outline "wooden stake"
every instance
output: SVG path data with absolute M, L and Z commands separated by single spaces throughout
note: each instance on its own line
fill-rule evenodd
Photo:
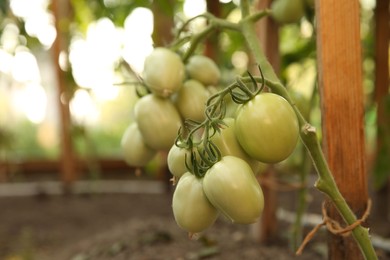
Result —
M 157 47 L 165 46 L 173 40 L 173 36 L 172 28 L 174 28 L 174 22 L 173 18 L 174 14 L 173 12 L 174 8 L 171 9 L 173 13 L 165 12 L 160 8 L 158 1 L 154 1 L 152 5 L 152 9 L 154 17 L 154 29 L 153 36 L 154 46 Z M 167 157 L 168 151 L 162 151 L 158 153 L 161 159 L 159 167 L 156 174 L 157 174 L 156 178 L 162 181 L 165 185 L 167 193 L 172 190 L 172 184 L 170 180 L 172 176 L 168 168 L 167 163 Z M 171 4 L 174 5 L 174 1 L 170 0 Z
M 376 157 L 384 149 L 386 144 L 384 139 L 384 135 L 388 135 L 390 134 L 386 128 L 389 127 L 389 116 L 385 108 L 386 105 L 385 100 L 386 95 L 388 94 L 390 81 L 389 78 L 389 54 L 388 52 L 390 36 L 389 25 L 390 18 L 389 7 L 390 0 L 377 0 L 375 11 L 375 91 L 374 95 L 377 108 L 377 124 Z M 390 198 L 390 179 L 380 189 L 376 191 L 376 215 L 383 221 L 388 221 L 390 217 L 390 208 L 389 204 Z
M 365 153 L 363 92 L 362 83 L 362 65 L 360 35 L 359 1 L 355 0 L 338 1 L 334 0 L 316 0 L 316 13 L 318 28 L 317 36 L 319 79 L 322 111 L 324 150 L 330 167 L 340 191 L 359 219 L 365 210 L 368 197 L 366 174 Z M 329 259 L 364 259 L 356 243 L 351 236 L 343 237 L 329 234 Z M 343 224 L 343 221 L 334 207 L 327 203 L 329 217 Z
M 219 33 L 214 33 L 206 40 L 205 45 L 204 55 L 211 58 L 212 59 L 216 62 L 218 63 L 219 62 L 218 57 L 220 57 L 219 38 Z M 221 16 L 221 5 L 219 1 L 212 0 L 208 0 L 206 1 L 207 7 L 207 11 L 212 14 L 216 17 L 220 18 Z
M 267 17 L 259 21 L 257 25 L 256 30 L 266 56 L 276 73 L 280 70 L 279 36 L 278 26 L 272 19 Z M 256 237 L 263 243 L 270 243 L 276 238 L 278 223 L 276 215 L 277 205 L 277 191 L 269 187 L 265 186 L 262 187 L 265 201 L 264 210 L 261 220 L 260 226 L 258 231 L 259 233 Z M 257 1 L 257 9 L 262 10 L 269 7 L 271 4 L 272 0 Z M 275 173 L 273 167 L 269 167 L 262 178 L 274 179 Z
M 52 50 L 53 56 L 53 62 L 57 79 L 58 89 L 58 99 L 57 101 L 59 106 L 60 120 L 60 127 L 61 159 L 61 168 L 60 170 L 61 178 L 64 184 L 65 191 L 69 191 L 71 185 L 76 179 L 76 166 L 73 149 L 71 133 L 71 120 L 69 106 L 70 99 L 67 88 L 65 72 L 60 69 L 59 62 L 59 58 L 61 51 L 65 50 L 66 43 L 64 36 L 63 27 L 60 26 L 60 23 L 68 18 L 70 6 L 68 1 L 60 0 L 52 0 L 52 9 L 55 19 L 55 24 L 57 32 L 57 36 L 53 44 Z
M 173 18 L 175 14 L 174 13 L 174 8 L 166 9 L 161 8 L 161 5 L 164 5 L 164 3 L 160 3 L 157 1 L 153 1 L 153 5 L 152 3 L 151 7 L 154 17 L 154 30 L 152 36 L 155 47 L 159 47 L 168 45 L 172 40 L 174 35 L 172 30 L 174 27 L 174 22 Z M 176 1 L 169 0 L 169 2 L 173 7 Z

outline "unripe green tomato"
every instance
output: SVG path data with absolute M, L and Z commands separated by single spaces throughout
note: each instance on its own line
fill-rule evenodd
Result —
M 242 148 L 253 158 L 261 162 L 268 163 L 277 163 L 287 158 L 293 151 L 297 143 L 299 135 L 299 127 L 298 120 L 294 111 L 290 104 L 287 100 L 280 96 L 272 93 L 260 93 L 251 100 L 239 107 L 237 111 L 235 129 L 236 136 Z
M 183 81 L 185 77 L 185 67 L 179 55 L 172 51 L 166 48 L 160 47 L 154 49 L 152 53 L 145 59 L 143 75 L 143 79 L 152 92 L 157 95 L 163 97 L 168 97 L 172 94 L 176 92 L 181 88 Z
M 263 210 L 264 204 L 264 198 L 261 188 L 250 167 L 245 161 L 237 157 L 231 156 L 225 156 L 218 162 L 213 165 L 206 173 L 203 179 L 203 189 L 207 197 L 211 203 L 215 207 L 229 219 L 234 223 L 245 224 L 255 223 L 259 218 Z
M 244 150 L 239 143 L 235 135 L 235 122 L 234 118 L 224 118 L 224 123 L 228 126 L 222 126 L 221 131 L 216 133 L 211 137 L 211 141 L 218 147 L 221 153 L 221 156 L 231 155 L 240 158 L 244 160 L 248 163 L 252 170 L 256 175 L 260 169 L 265 167 L 262 167 L 260 162 L 250 157 Z
M 185 81 L 182 87 L 176 95 L 172 99 L 179 112 L 184 119 L 191 119 L 196 121 L 201 122 L 205 119 L 205 105 L 209 96 L 209 94 L 206 88 L 200 82 L 196 80 L 191 79 L 186 81 Z
M 146 144 L 154 150 L 167 150 L 171 148 L 177 136 L 178 131 L 181 126 L 181 118 L 179 113 L 171 101 L 168 99 L 161 98 L 153 94 L 149 94 L 141 98 L 135 105 L 134 110 L 135 120 L 138 124 L 139 129 Z
M 189 74 L 190 78 L 197 80 L 206 86 L 212 85 L 216 85 L 218 82 L 221 76 L 220 70 L 213 60 L 208 57 L 201 55 L 195 55 L 191 57 L 186 65 L 186 69 L 188 74 Z
M 125 161 L 128 165 L 135 167 L 142 167 L 151 161 L 156 154 L 156 151 L 148 147 L 145 143 L 138 127 L 137 123 L 133 123 L 128 126 L 123 135 L 121 142 L 122 153 Z
M 184 148 L 179 147 L 174 144 L 169 151 L 167 157 L 167 164 L 170 171 L 172 175 L 176 177 L 176 179 L 180 179 L 180 178 L 184 173 L 188 171 L 186 167 L 185 161 L 187 158 L 187 162 L 190 163 L 191 153 L 190 151 Z
M 179 180 L 173 195 L 172 204 L 173 212 L 175 220 L 178 226 L 192 234 L 198 233 L 203 231 L 212 225 L 218 217 L 218 212 L 212 204 L 208 200 L 204 193 L 201 180 L 194 175 L 188 172 L 186 172 Z
M 304 15 L 305 11 L 304 4 L 304 0 L 276 0 L 272 2 L 271 9 L 271 15 L 275 21 L 276 21 L 283 24 L 284 23 L 292 23 L 299 22 L 300 20 Z

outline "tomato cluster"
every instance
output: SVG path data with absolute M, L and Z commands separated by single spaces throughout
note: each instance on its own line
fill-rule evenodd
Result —
M 284 98 L 272 93 L 261 93 L 238 107 L 234 117 L 224 118 L 220 129 L 211 135 L 209 139 L 218 149 L 221 156 L 220 160 L 214 163 L 205 173 L 202 177 L 196 176 L 187 171 L 192 162 L 187 159 L 191 157 L 191 151 L 177 146 L 172 147 L 168 155 L 168 166 L 178 182 L 173 198 L 173 210 L 176 221 L 180 227 L 191 233 L 201 232 L 213 224 L 216 218 L 214 211 L 210 210 L 200 216 L 192 213 L 184 214 L 183 212 L 190 212 L 195 209 L 193 203 L 196 199 L 197 207 L 208 208 L 213 207 L 219 212 L 234 223 L 247 224 L 257 222 L 263 210 L 264 202 L 262 190 L 256 177 L 256 173 L 263 171 L 266 163 L 276 163 L 286 159 L 293 151 L 297 143 L 299 132 L 298 120 L 292 107 Z M 191 191 L 187 188 L 183 188 L 182 182 L 193 182 L 198 188 Z M 200 230 L 199 221 L 203 224 Z M 199 154 L 202 149 L 196 150 Z
M 174 143 L 178 132 L 183 123 L 184 119 L 190 118 L 197 121 L 201 121 L 205 120 L 204 107 L 210 93 L 206 87 L 218 83 L 220 76 L 220 71 L 214 62 L 210 59 L 206 57 L 198 55 L 192 56 L 189 60 L 187 64 L 184 64 L 180 56 L 168 48 L 159 47 L 154 49 L 152 53 L 145 59 L 144 68 L 142 77 L 144 85 L 150 93 L 140 98 L 135 105 L 133 112 L 134 120 L 127 128 L 122 138 L 121 143 L 124 159 L 130 166 L 139 167 L 143 167 L 152 160 L 158 151 L 168 151 Z
M 184 64 L 179 55 L 166 48 L 157 48 L 146 58 L 143 79 L 150 93 L 139 99 L 134 108 L 134 121 L 128 128 L 123 136 L 122 143 L 125 158 L 128 164 L 139 167 L 145 166 L 154 156 L 157 151 L 168 150 L 167 164 L 176 185 L 172 200 L 172 206 L 175 219 L 179 226 L 190 233 L 198 233 L 210 227 L 221 214 L 235 223 L 246 224 L 253 223 L 258 220 L 263 210 L 264 203 L 263 192 L 255 176 L 265 169 L 266 164 L 279 162 L 287 158 L 295 148 L 299 132 L 298 121 L 291 105 L 281 96 L 271 93 L 254 94 L 238 105 L 232 106 L 234 111 L 226 114 L 227 97 L 233 101 L 234 91 L 216 92 L 211 86 L 217 86 L 221 76 L 218 66 L 210 59 L 201 55 L 194 55 Z M 194 131 L 185 127 L 188 122 L 199 127 Z M 214 116 L 214 111 L 219 111 L 220 116 Z M 210 102 L 215 96 L 218 101 Z M 211 107 L 215 102 L 216 108 Z M 182 139 L 183 132 L 186 137 Z

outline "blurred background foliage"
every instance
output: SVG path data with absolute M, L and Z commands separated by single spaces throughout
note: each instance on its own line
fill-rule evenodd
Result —
M 33 158 L 56 159 L 59 155 L 59 146 L 58 127 L 59 123 L 56 81 L 51 50 L 55 37 L 60 33 L 66 34 L 66 47 L 59 61 L 61 68 L 67 72 L 68 78 L 67 84 L 72 97 L 70 104 L 73 128 L 73 140 L 78 155 L 82 157 L 92 153 L 98 157 L 117 158 L 121 156 L 119 143 L 125 128 L 132 120 L 131 110 L 137 99 L 134 89 L 135 75 L 141 73 L 145 56 L 150 53 L 154 45 L 161 44 L 161 34 L 156 33 L 153 21 L 158 18 L 171 19 L 173 27 L 164 34 L 174 33 L 175 29 L 188 19 L 205 11 L 212 1 L 198 0 L 135 0 L 131 1 L 119 0 L 70 0 L 70 12 L 59 22 L 61 31 L 57 33 L 54 22 L 56 18 L 51 10 L 52 2 L 48 0 L 0 0 L 0 143 L 1 159 L 14 160 L 27 160 Z M 301 22 L 280 26 L 281 79 L 288 87 L 313 100 L 311 121 L 319 129 L 321 122 L 318 96 L 316 90 L 316 52 L 314 10 L 310 9 Z M 375 146 L 376 126 L 376 111 L 372 96 L 374 88 L 373 10 L 375 6 L 375 0 L 361 0 L 362 11 L 361 32 L 363 46 L 364 92 L 366 96 L 366 119 L 367 148 L 370 152 Z M 213 57 L 221 68 L 224 78 L 223 82 L 229 82 L 235 75 L 245 73 L 249 60 L 242 37 L 237 32 L 221 32 L 216 37 L 217 51 Z M 219 0 L 218 16 L 234 22 L 239 19 L 238 1 Z M 193 32 L 201 30 L 206 24 L 200 19 L 188 29 Z

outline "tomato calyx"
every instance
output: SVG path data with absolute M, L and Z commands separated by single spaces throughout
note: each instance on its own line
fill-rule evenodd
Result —
M 190 151 L 190 159 L 186 154 L 185 163 L 187 170 L 195 175 L 199 178 L 203 177 L 209 168 L 221 159 L 221 154 L 218 148 L 210 139 L 219 129 L 224 123 L 221 119 L 215 119 L 210 121 L 206 119 L 205 121 L 201 123 L 191 120 L 186 120 L 183 127 L 180 130 L 175 142 L 175 145 L 181 148 L 184 148 Z M 203 136 L 198 141 L 194 140 L 196 136 L 198 136 L 201 135 Z

